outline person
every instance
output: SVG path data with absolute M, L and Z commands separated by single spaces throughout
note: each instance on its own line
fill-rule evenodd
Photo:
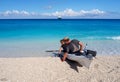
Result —
M 61 45 L 59 49 L 59 55 L 62 51 L 63 53 L 67 45 L 65 44 L 63 39 L 61 40 L 60 41 Z
M 65 45 L 63 40 L 60 40 L 61 45 L 59 49 L 59 55 L 61 53 L 64 47 L 64 45 Z
M 65 37 L 63 40 L 65 46 L 64 47 L 63 52 L 63 56 L 61 60 L 62 60 L 62 62 L 66 60 L 68 54 L 78 54 L 83 53 L 83 46 L 82 42 L 81 42 L 76 39 L 70 40 L 69 38 Z

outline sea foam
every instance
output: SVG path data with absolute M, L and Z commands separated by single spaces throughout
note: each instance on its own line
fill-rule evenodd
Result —
M 120 40 L 120 36 L 115 36 L 111 37 L 107 37 L 107 39 L 118 40 Z

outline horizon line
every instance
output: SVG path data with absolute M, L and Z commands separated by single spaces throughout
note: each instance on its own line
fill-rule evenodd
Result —
M 120 19 L 120 18 L 64 18 L 60 19 L 56 18 L 10 18 L 6 19 L 8 18 L 2 18 L 4 19 L 0 19 L 1 20 L 7 19 L 5 20 L 14 19 L 12 20 L 16 19 L 20 20 L 19 19 L 21 20 L 24 19 L 22 20 L 27 19 L 37 19 L 40 20 L 38 19 L 43 20 L 52 20 L 50 19 L 57 20 L 61 20 L 74 19 L 79 19 L 77 20 L 82 19 Z

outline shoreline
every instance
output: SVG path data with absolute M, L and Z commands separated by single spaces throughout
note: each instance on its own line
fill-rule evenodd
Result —
M 47 50 L 58 50 L 60 46 L 60 45 L 59 41 L 52 42 L 48 42 L 42 43 L 38 41 L 27 41 L 19 42 L 15 41 L 17 42 L 1 42 L 0 45 L 0 57 L 32 57 L 51 56 L 52 54 L 53 53 L 44 52 Z M 84 46 L 86 43 L 87 45 L 86 49 L 91 49 L 89 50 L 97 51 L 97 55 L 105 55 L 103 54 L 108 55 L 120 55 L 119 52 L 120 54 L 120 46 L 119 48 L 120 41 L 116 40 L 115 41 L 113 40 L 114 41 L 108 40 L 103 41 L 101 40 L 96 41 L 92 40 L 94 41 L 86 40 L 81 40 L 79 41 L 83 42 Z
M 16 82 L 120 82 L 120 56 L 97 56 L 97 58 L 93 60 L 91 64 L 89 69 L 88 69 L 84 67 L 80 67 L 76 64 L 78 63 L 67 61 L 69 62 L 61 62 L 59 58 L 57 57 L 32 57 L 14 58 L 0 58 L 0 82 L 7 82 L 9 81 L 14 82 L 18 81 Z

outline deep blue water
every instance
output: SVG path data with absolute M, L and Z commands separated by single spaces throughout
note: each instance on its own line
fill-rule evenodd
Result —
M 103 44 L 109 43 L 107 47 L 105 48 L 107 49 L 111 46 L 109 46 L 112 42 L 114 45 L 114 41 L 117 45 L 120 45 L 119 43 L 120 39 L 120 20 L 118 19 L 64 19 L 60 20 L 54 19 L 0 19 L 0 47 L 0 51 L 4 51 L 4 50 L 8 51 L 5 49 L 9 47 L 8 46 L 8 44 L 10 48 L 13 48 L 16 44 L 18 49 L 20 46 L 22 50 L 23 48 L 23 44 L 27 46 L 29 45 L 30 46 L 26 48 L 34 47 L 32 48 L 36 48 L 37 43 L 41 46 L 43 47 L 46 45 L 51 44 L 58 43 L 58 44 L 54 46 L 59 47 L 59 40 L 66 36 L 67 36 L 72 39 L 75 38 L 86 43 L 88 43 L 92 46 L 89 48 L 91 48 L 95 49 L 99 48 L 100 44 L 105 45 Z M 113 48 L 118 49 L 120 48 L 120 47 L 116 46 Z M 115 51 L 117 52 L 112 54 L 119 54 L 119 52 Z M 104 52 L 100 51 L 102 52 L 98 54 L 102 54 Z M 51 45 L 47 46 L 50 48 Z M 98 51 L 101 50 L 102 46 Z M 92 47 L 93 44 L 96 45 Z M 39 46 L 37 46 L 38 50 L 39 48 Z M 53 48 L 54 45 L 52 45 Z M 93 41 L 94 43 L 92 43 Z M 97 46 L 97 48 L 95 47 Z M 4 54 L 3 52 L 2 54 Z M 19 49 L 18 50 L 19 52 Z
M 107 20 L 100 19 L 102 20 L 94 19 L 69 19 L 59 20 L 51 19 L 41 20 L 35 19 L 21 20 L 15 19 L 13 20 L 0 20 L 0 38 L 1 40 L 8 39 L 34 39 L 34 38 L 38 39 L 51 38 L 56 39 L 61 38 L 65 36 L 68 36 L 72 38 L 86 39 L 95 40 L 99 40 L 104 39 L 102 40 L 113 39 L 119 39 L 120 35 L 120 20 L 116 19 L 110 19 L 112 20 L 105 19 Z

